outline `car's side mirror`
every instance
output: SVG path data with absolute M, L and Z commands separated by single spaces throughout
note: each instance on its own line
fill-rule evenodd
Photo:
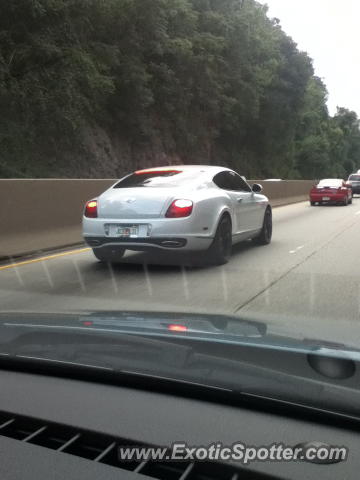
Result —
M 259 184 L 254 184 L 252 187 L 252 191 L 255 193 L 261 193 L 263 189 L 263 187 Z

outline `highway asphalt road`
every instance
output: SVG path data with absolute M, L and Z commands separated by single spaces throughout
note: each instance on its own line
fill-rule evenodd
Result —
M 171 264 L 174 258 L 154 257 L 129 251 L 121 264 L 111 267 L 98 263 L 90 250 L 86 249 L 45 255 L 44 259 L 39 258 L 14 265 L 0 264 L 0 311 L 43 312 L 74 312 L 108 310 L 135 310 L 199 312 L 235 314 L 244 318 L 261 320 L 267 323 L 270 331 L 302 337 L 340 342 L 360 347 L 360 198 L 354 198 L 353 205 L 346 207 L 334 206 L 312 207 L 306 202 L 274 209 L 274 233 L 272 245 L 257 248 L 250 241 L 235 247 L 231 261 L 223 267 L 203 267 L 189 268 Z

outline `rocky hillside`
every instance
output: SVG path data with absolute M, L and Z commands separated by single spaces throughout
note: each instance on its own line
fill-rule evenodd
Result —
M 266 7 L 252 0 L 2 0 L 0 22 L 0 177 L 115 177 L 139 167 L 176 163 L 202 163 L 225 164 L 236 168 L 249 177 L 311 178 L 328 175 L 344 176 L 356 167 L 360 151 L 359 123 L 356 114 L 341 108 L 334 117 L 329 116 L 326 106 L 326 86 L 314 74 L 311 60 L 283 31 L 278 20 L 268 18 Z

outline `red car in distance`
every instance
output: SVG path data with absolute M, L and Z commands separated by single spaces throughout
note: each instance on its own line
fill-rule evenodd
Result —
M 313 206 L 317 205 L 330 204 L 340 204 L 346 206 L 352 203 L 352 199 L 353 193 L 350 185 L 346 184 L 345 180 L 339 179 L 323 179 L 316 185 L 311 189 L 310 194 L 310 204 Z

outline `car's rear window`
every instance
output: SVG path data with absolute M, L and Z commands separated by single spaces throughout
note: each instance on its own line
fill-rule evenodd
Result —
M 192 182 L 200 175 L 201 171 L 164 170 L 166 171 L 141 171 L 133 173 L 119 181 L 113 188 L 126 188 L 147 187 L 170 188 L 183 186 Z
M 342 186 L 342 180 L 334 179 L 324 179 L 326 180 L 321 180 L 318 185 L 318 187 L 337 187 Z
M 350 175 L 349 180 L 358 181 L 360 181 L 360 175 Z

